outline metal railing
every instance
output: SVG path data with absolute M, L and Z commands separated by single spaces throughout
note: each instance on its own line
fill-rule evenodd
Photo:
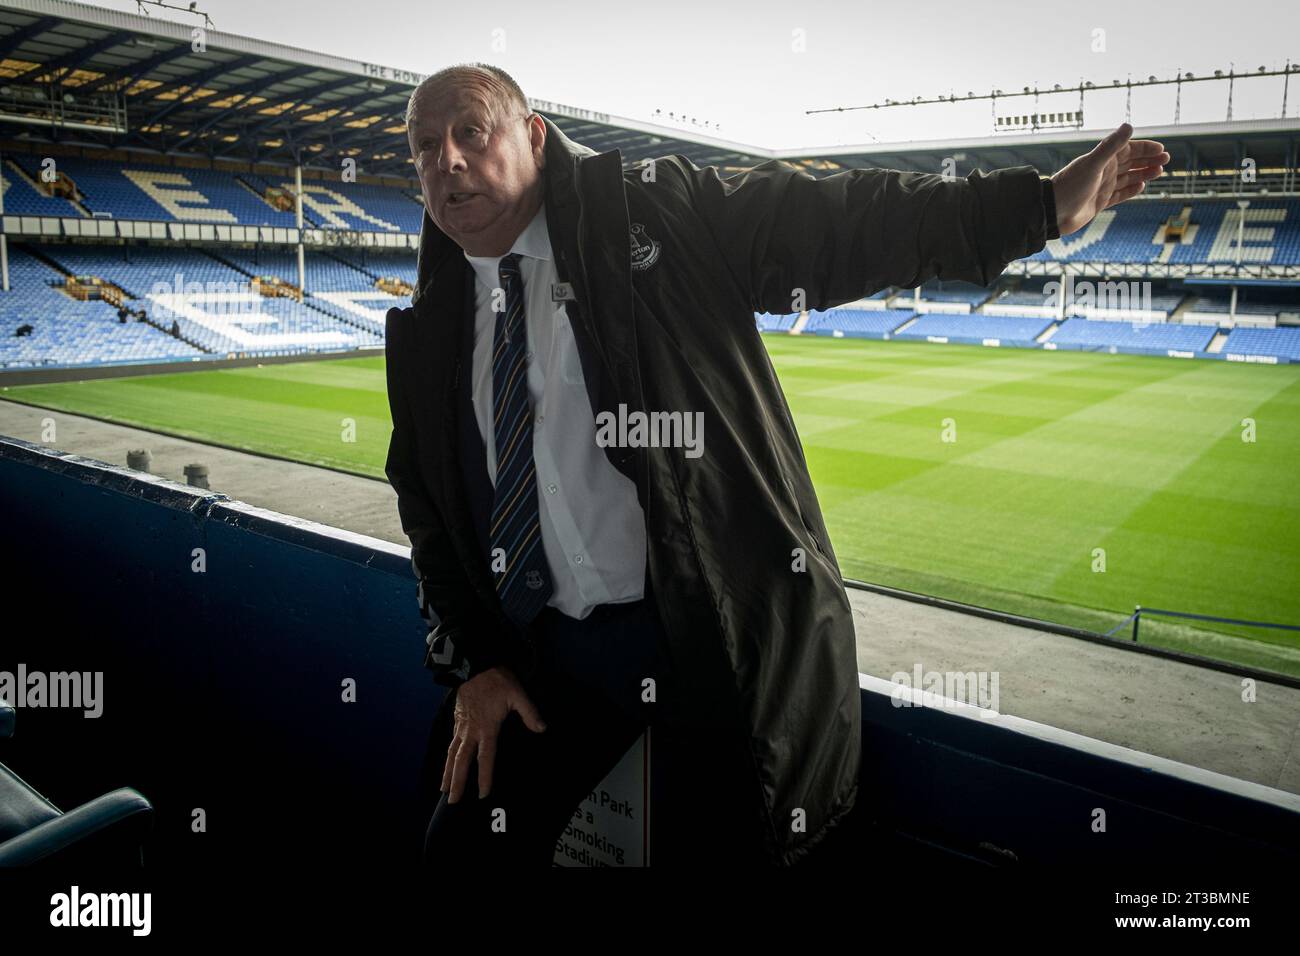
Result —
M 1145 608 L 1140 605 L 1135 605 L 1135 612 L 1103 635 L 1109 637 L 1128 625 L 1132 624 L 1131 641 L 1138 642 L 1141 619 L 1143 615 L 1168 617 L 1212 622 L 1254 627 L 1259 627 L 1300 632 L 1300 625 L 1295 625 L 1253 621 L 1153 608 Z

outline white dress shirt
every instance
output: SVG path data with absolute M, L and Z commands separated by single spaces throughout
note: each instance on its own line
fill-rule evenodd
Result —
M 557 282 L 543 204 L 509 251 L 521 255 L 519 267 L 524 286 L 528 390 L 533 412 L 533 447 L 539 502 L 541 540 L 553 583 L 549 604 L 572 618 L 583 619 L 599 604 L 627 602 L 643 598 L 647 545 L 644 515 L 633 482 L 613 466 L 595 440 L 594 418 L 574 335 L 563 303 L 552 301 L 551 286 Z M 472 367 L 472 402 L 480 433 L 484 440 L 489 478 L 496 485 L 496 453 L 493 429 L 492 356 L 497 314 L 493 309 L 493 290 L 500 288 L 499 258 L 466 255 L 476 274 L 476 305 Z M 497 296 L 504 309 L 504 291 Z

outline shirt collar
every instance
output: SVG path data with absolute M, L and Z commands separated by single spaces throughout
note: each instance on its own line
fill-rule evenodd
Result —
M 542 260 L 550 260 L 553 256 L 547 228 L 544 203 L 542 202 L 533 218 L 517 238 L 509 251 L 525 257 Z M 502 256 L 473 257 L 465 252 L 465 257 L 473 268 L 479 281 L 490 290 L 500 285 L 499 266 Z

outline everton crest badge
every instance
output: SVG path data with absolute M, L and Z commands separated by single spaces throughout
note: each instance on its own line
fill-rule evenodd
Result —
M 631 266 L 634 271 L 645 271 L 655 264 L 659 258 L 661 246 L 660 242 L 646 235 L 644 224 L 633 222 L 631 226 Z

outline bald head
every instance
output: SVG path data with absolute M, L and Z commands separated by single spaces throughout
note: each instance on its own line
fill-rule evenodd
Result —
M 418 101 L 433 96 L 449 87 L 474 85 L 486 90 L 493 101 L 494 108 L 503 114 L 512 112 L 529 113 L 526 97 L 516 81 L 504 70 L 488 64 L 463 64 L 445 68 L 425 78 L 412 92 L 409 98 L 405 117 L 406 125 L 410 126 Z
M 536 213 L 543 198 L 544 149 L 546 130 L 541 117 L 529 111 L 522 91 L 506 72 L 484 64 L 449 67 L 427 78 L 412 92 L 407 109 L 408 140 L 427 211 L 436 225 L 472 256 L 504 256 Z

